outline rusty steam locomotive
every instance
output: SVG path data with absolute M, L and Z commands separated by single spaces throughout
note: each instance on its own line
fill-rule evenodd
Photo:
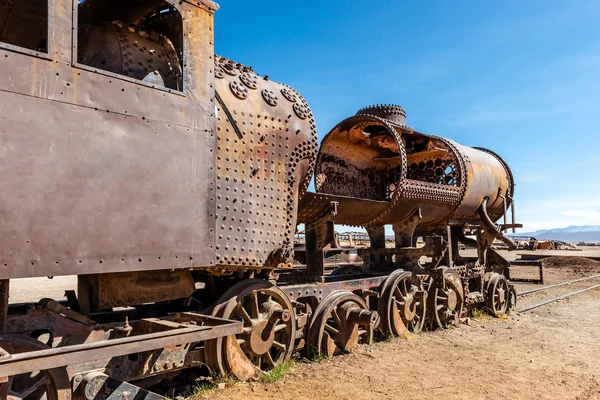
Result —
M 507 281 L 511 265 L 490 246 L 495 238 L 515 246 L 503 232 L 516 224 L 505 220 L 513 201 L 514 182 L 508 165 L 493 151 L 466 147 L 444 138 L 423 134 L 406 125 L 402 107 L 387 105 L 367 107 L 335 126 L 319 145 L 312 111 L 297 90 L 259 76 L 250 68 L 213 53 L 213 15 L 218 6 L 208 0 L 11 0 L 0 2 L 0 96 L 1 108 L 0 193 L 0 394 L 11 399 L 92 399 L 100 393 L 116 392 L 123 398 L 150 395 L 146 388 L 194 367 L 207 366 L 212 373 L 231 373 L 241 379 L 250 379 L 288 360 L 295 350 L 330 356 L 373 340 L 375 334 L 397 335 L 456 324 L 467 307 L 485 306 L 496 315 L 514 307 L 515 292 Z M 36 304 L 9 304 L 10 279 L 76 274 L 77 291 L 67 291 L 64 299 L 42 299 Z M 326 274 L 324 255 L 338 247 L 333 224 L 365 227 L 371 247 L 359 251 L 363 265 Z M 306 245 L 295 248 L 294 239 L 298 224 L 305 225 Z M 468 258 L 458 252 L 461 242 L 477 248 L 477 257 Z M 385 225 L 393 227 L 396 245 L 386 248 Z M 314 175 L 315 193 L 306 191 Z

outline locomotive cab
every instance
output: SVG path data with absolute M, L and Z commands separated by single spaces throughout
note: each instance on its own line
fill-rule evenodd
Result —
M 214 265 L 214 223 L 215 141 L 216 120 L 214 96 L 213 15 L 218 6 L 210 1 L 182 2 L 167 0 L 140 1 L 86 0 L 74 3 L 70 0 L 16 1 L 2 3 L 3 29 L 0 57 L 5 72 L 0 78 L 1 100 L 8 114 L 21 116 L 4 121 L 0 134 L 5 150 L 0 158 L 3 197 L 1 213 L 6 216 L 1 232 L 5 238 L 0 245 L 1 278 L 178 269 Z M 25 21 L 31 29 L 23 30 Z

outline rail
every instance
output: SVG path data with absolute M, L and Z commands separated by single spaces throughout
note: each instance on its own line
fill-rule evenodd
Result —
M 596 275 L 595 275 L 588 277 L 582 278 L 574 280 L 563 282 L 556 284 L 545 286 L 538 288 L 537 288 L 523 292 L 517 294 L 517 296 L 521 296 L 532 293 L 552 288 L 567 285 L 574 283 L 588 280 L 596 278 L 600 278 L 600 274 Z
M 578 290 L 561 296 L 557 297 L 526 307 L 522 308 L 518 310 L 519 313 L 529 311 L 536 308 L 540 307 L 544 305 L 559 301 L 564 299 L 575 295 L 581 293 L 594 289 L 599 288 L 600 284 L 598 284 L 587 288 Z

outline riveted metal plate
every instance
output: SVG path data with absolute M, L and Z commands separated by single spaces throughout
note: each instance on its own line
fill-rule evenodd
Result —
M 309 114 L 308 106 L 306 104 L 300 103 L 296 103 L 293 105 L 293 109 L 295 113 L 298 117 L 299 118 L 303 120 L 307 118 L 308 118 Z
M 277 106 L 278 102 L 278 97 L 275 93 L 275 92 L 269 89 L 263 89 L 261 93 L 263 98 L 267 104 L 268 104 L 272 106 Z
M 49 35 L 52 61 L 0 49 L 0 100 L 7 115 L 13 116 L 2 124 L 0 135 L 3 150 L 0 159 L 0 171 L 5 178 L 0 183 L 0 233 L 4 239 L 0 243 L 0 278 L 88 274 L 129 271 L 207 267 L 214 263 L 214 175 L 215 126 L 213 80 L 212 13 L 186 2 L 170 2 L 181 15 L 181 30 L 194 33 L 187 36 L 181 56 L 187 62 L 183 72 L 190 84 L 183 92 L 167 91 L 127 76 L 81 67 L 72 58 L 71 43 L 77 48 L 77 20 L 73 21 L 73 0 L 55 0 Z M 100 6 L 102 12 L 85 14 L 89 21 L 107 22 L 102 18 L 121 13 L 123 22 L 128 23 L 162 2 L 157 1 L 131 2 L 113 8 L 117 1 L 85 1 L 85 7 Z M 147 59 L 141 69 L 160 65 Z M 58 50 L 57 46 L 66 44 L 66 48 Z
M 232 93 L 238 98 L 243 100 L 247 98 L 248 98 L 248 90 L 243 84 L 238 81 L 235 80 L 230 82 L 229 86 L 231 90 Z
M 246 72 L 245 72 L 240 75 L 240 79 L 248 88 L 253 89 L 257 89 L 258 87 L 258 81 L 256 75 Z
M 298 98 L 298 94 L 292 89 L 287 87 L 285 87 L 281 89 L 281 91 L 282 95 L 289 101 L 293 103 L 296 103 Z
M 225 74 L 225 73 L 222 67 L 218 65 L 215 65 L 215 69 L 214 72 L 215 78 L 222 79 L 224 78 Z
M 317 140 L 314 120 L 310 118 L 304 121 L 294 116 L 291 102 L 278 104 L 275 92 L 280 92 L 282 85 L 249 74 L 245 67 L 231 61 L 221 62 L 238 66 L 238 73 L 217 82 L 217 92 L 223 93 L 224 110 L 222 105 L 218 106 L 217 125 L 216 236 L 217 265 L 246 269 L 279 266 L 291 262 L 298 201 L 311 177 L 317 150 Z M 258 91 L 250 90 L 245 101 L 229 94 L 230 90 L 223 90 L 222 86 L 247 74 L 255 79 Z M 236 134 L 236 130 L 240 131 L 241 137 Z

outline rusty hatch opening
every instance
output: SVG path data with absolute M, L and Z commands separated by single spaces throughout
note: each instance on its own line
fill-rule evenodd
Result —
M 334 128 L 323 140 L 316 168 L 316 187 L 318 192 L 322 193 L 380 201 L 391 201 L 403 185 L 412 183 L 458 188 L 462 185 L 458 158 L 451 146 L 443 139 L 423 134 L 386 123 L 376 116 L 360 115 L 344 121 Z
M 389 199 L 389 188 L 399 183 L 401 179 L 403 153 L 398 142 L 398 135 L 393 129 L 377 118 L 368 116 L 352 118 L 341 123 L 325 138 L 322 144 L 317 165 L 316 178 L 316 186 L 318 192 L 380 201 Z M 400 175 L 394 177 L 392 172 L 397 170 Z M 393 182 L 388 181 L 392 176 Z

